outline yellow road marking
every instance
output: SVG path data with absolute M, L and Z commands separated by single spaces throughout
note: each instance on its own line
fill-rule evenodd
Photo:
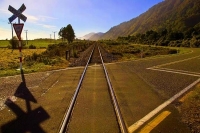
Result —
M 145 116 L 136 122 L 128 128 L 129 133 L 133 133 L 136 130 L 146 122 L 149 120 L 159 112 L 174 101 L 175 100 L 178 98 L 190 89 L 200 82 L 200 78 L 198 79 L 194 82 L 182 90 L 178 93 L 176 94 L 172 97 L 166 101 L 150 112 Z
M 142 129 L 141 129 L 140 133 L 148 133 L 152 130 L 160 123 L 170 114 L 172 113 L 168 111 L 165 111 L 160 114 L 150 122 Z

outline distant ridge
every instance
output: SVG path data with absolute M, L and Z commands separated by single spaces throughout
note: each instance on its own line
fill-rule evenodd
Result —
M 105 33 L 100 32 L 96 33 L 92 32 L 88 34 L 87 34 L 82 37 L 78 38 L 83 40 L 85 39 L 86 40 L 97 40 Z
M 165 28 L 168 30 L 179 31 L 183 31 L 187 29 L 187 28 L 196 27 L 200 27 L 200 0 L 166 0 L 162 2 L 161 2 L 156 5 L 152 7 L 146 12 L 137 17 L 130 20 L 131 21 L 124 22 L 118 25 L 113 27 L 99 38 L 102 39 L 115 39 L 121 36 L 135 35 L 137 33 L 144 33 L 148 30 L 160 30 Z
M 87 34 L 82 37 L 78 38 L 83 40 L 85 40 L 83 39 L 87 40 L 96 33 L 92 32 L 88 34 Z
M 94 34 L 88 39 L 90 40 L 94 40 L 95 41 L 100 39 L 104 33 L 100 32 Z

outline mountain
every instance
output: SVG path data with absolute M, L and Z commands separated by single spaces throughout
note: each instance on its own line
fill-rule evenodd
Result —
M 78 38 L 83 40 L 85 40 L 83 39 L 87 40 L 92 36 L 96 34 L 97 33 L 92 32 L 88 34 L 87 34 L 82 37 Z
M 137 17 L 130 20 L 131 21 L 124 22 L 118 25 L 113 27 L 103 35 L 102 35 L 100 39 L 115 39 L 119 37 L 119 36 L 123 36 L 134 35 L 138 33 L 144 33 L 148 30 L 154 30 L 156 31 L 165 29 L 173 31 L 183 31 L 189 29 L 187 28 L 196 27 L 200 27 L 200 0 L 166 0 L 162 2 L 161 2 L 156 5 L 152 7 L 146 12 Z
M 90 40 L 94 40 L 95 41 L 102 37 L 104 33 L 100 32 L 94 34 L 88 39 Z

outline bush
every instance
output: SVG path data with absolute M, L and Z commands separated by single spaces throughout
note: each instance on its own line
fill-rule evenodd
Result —
M 36 61 L 37 59 L 40 55 L 34 52 L 32 55 L 32 60 Z
M 200 47 L 200 41 L 196 39 L 192 38 L 194 39 L 191 39 L 190 43 L 191 45 L 189 46 L 197 48 Z
M 177 54 L 177 50 L 176 49 L 172 49 L 168 51 L 168 54 Z
M 32 43 L 29 47 L 29 49 L 36 49 L 36 45 L 35 47 Z
M 9 43 L 10 47 L 9 45 L 8 48 L 17 49 L 19 46 L 19 41 L 17 37 L 15 36 L 10 40 L 9 41 L 10 45 Z M 22 48 L 26 48 L 25 45 L 26 45 L 25 41 L 21 40 L 21 44 Z

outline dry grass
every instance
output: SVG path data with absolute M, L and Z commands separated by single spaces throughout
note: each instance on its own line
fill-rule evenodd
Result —
M 59 69 L 65 68 L 67 67 L 69 62 L 67 61 L 63 58 L 59 58 L 59 63 L 57 63 L 54 65 L 50 65 L 46 64 L 46 65 L 42 62 L 36 62 L 26 61 L 25 63 L 24 57 L 25 59 L 28 55 L 29 56 L 33 55 L 33 53 L 39 54 L 45 51 L 47 49 L 23 49 L 22 52 L 22 57 L 23 61 L 22 63 L 24 72 L 27 73 L 37 72 Z M 0 51 L 0 57 L 1 55 L 0 62 L 0 77 L 5 76 L 9 76 L 13 75 L 20 74 L 20 71 L 16 70 L 19 69 L 19 50 L 13 50 L 5 48 L 1 48 Z
M 16 68 L 14 67 L 18 68 L 19 66 L 19 50 L 15 49 L 17 50 L 8 49 L 6 48 L 2 48 L 1 50 L 0 48 L 0 57 L 1 55 L 0 62 L 0 69 L 3 70 L 10 68 Z M 26 56 L 31 55 L 34 53 L 40 54 L 41 53 L 45 51 L 47 49 L 24 49 L 22 50 L 22 54 L 23 60 Z
M 182 116 L 182 121 L 187 124 L 189 128 L 190 128 L 192 132 L 200 132 L 200 124 L 199 126 L 200 120 L 200 109 L 199 111 L 200 107 L 200 83 L 199 83 L 190 94 L 191 95 L 187 95 L 187 96 L 182 104 L 179 108 L 180 111 Z

